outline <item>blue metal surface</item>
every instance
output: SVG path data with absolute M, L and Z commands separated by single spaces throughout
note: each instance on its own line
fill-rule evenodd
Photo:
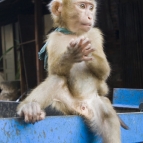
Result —
M 24 123 L 21 119 L 15 118 L 11 118 L 7 119 L 1 118 L 0 121 L 0 143 L 101 143 L 101 138 L 97 136 L 95 136 L 90 132 L 89 131 L 82 118 L 78 116 L 53 116 L 49 117 L 46 117 L 46 119 L 41 121 L 34 124 L 28 124 Z M 119 115 L 124 122 L 130 127 L 130 130 L 127 130 L 121 129 L 122 143 L 136 143 L 138 142 L 143 143 L 143 113 L 130 113 L 128 114 L 119 114 Z
M 122 143 L 143 143 L 143 113 L 139 112 L 140 113 L 123 113 L 119 114 L 120 118 L 129 126 L 129 130 L 126 130 L 122 128 L 121 129 Z
M 90 133 L 89 132 L 81 117 L 75 116 L 61 116 L 55 117 L 51 116 L 53 117 L 46 117 L 46 119 L 36 123 L 34 125 L 25 123 L 17 118 L 5 119 L 1 118 L 0 121 L 0 143 L 90 143 L 96 140 L 96 136 L 94 139 L 94 136 Z
M 113 98 L 113 105 L 114 107 L 118 107 L 133 108 L 139 108 L 139 105 L 142 101 L 143 103 L 143 89 L 128 89 L 120 88 L 116 88 L 114 89 Z

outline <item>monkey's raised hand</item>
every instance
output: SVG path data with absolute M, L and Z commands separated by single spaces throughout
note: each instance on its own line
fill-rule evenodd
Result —
M 31 102 L 26 104 L 25 104 L 22 106 L 20 108 L 17 114 L 21 117 L 24 117 L 24 121 L 28 123 L 35 123 L 37 121 L 43 120 L 45 117 L 45 112 L 41 110 L 41 108 L 39 104 L 40 103 L 35 102 Z
M 68 46 L 68 50 L 67 55 L 68 53 L 69 59 L 70 57 L 72 61 L 75 62 L 88 61 L 93 59 L 90 57 L 89 58 L 89 54 L 93 52 L 95 50 L 91 47 L 91 43 L 89 39 L 84 37 L 80 37 L 80 38 L 75 40 L 73 39 L 71 40 Z

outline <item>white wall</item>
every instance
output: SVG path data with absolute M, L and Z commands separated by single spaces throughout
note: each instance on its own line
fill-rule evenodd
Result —
M 11 51 L 7 53 L 5 57 L 3 58 L 3 62 L 4 76 L 5 80 L 6 80 L 10 81 L 15 80 L 15 71 L 14 54 L 14 50 L 12 49 Z M 10 25 L 6 25 L 2 27 L 1 27 L 2 43 L 2 49 L 3 53 L 8 49 L 14 45 L 13 33 L 12 24 L 8 24 Z M 49 13 L 48 15 L 44 15 L 44 34 L 46 35 L 49 30 L 53 27 L 53 22 L 51 17 Z M 17 37 L 19 36 L 18 33 L 18 27 L 17 23 L 15 24 L 16 28 L 16 32 L 15 30 L 16 36 L 16 40 L 20 39 Z
M 53 27 L 53 22 L 51 17 L 50 14 L 46 14 L 48 15 L 44 15 L 44 34 L 46 35 L 49 30 Z
M 15 71 L 14 56 L 14 50 L 12 49 L 11 51 L 7 53 L 5 57 L 3 58 L 4 74 L 5 80 L 6 80 L 10 81 L 15 80 Z M 3 53 L 8 49 L 13 46 L 14 42 L 13 44 L 13 33 L 12 24 L 11 24 L 1 27 L 2 43 L 2 49 Z

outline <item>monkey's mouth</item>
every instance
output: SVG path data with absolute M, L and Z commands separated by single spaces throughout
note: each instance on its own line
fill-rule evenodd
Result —
M 88 27 L 91 27 L 91 24 L 87 23 L 82 23 L 81 25 Z

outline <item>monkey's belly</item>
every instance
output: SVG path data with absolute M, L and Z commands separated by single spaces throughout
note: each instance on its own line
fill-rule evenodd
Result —
M 87 96 L 95 93 L 96 95 L 97 91 L 97 84 L 96 79 L 93 74 L 89 71 L 84 62 L 79 63 L 75 64 L 71 70 L 70 75 L 68 80 L 69 88 L 71 89 L 73 96 L 81 97 L 82 96 L 86 96 L 87 98 Z

